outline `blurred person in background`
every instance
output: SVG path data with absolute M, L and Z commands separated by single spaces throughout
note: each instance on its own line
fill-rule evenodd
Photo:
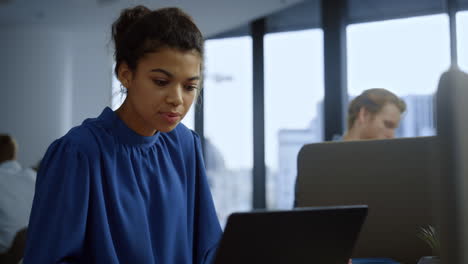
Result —
M 406 103 L 400 98 L 388 90 L 380 88 L 375 88 L 366 90 L 360 95 L 353 99 L 350 104 L 348 110 L 347 125 L 348 129 L 342 138 L 343 141 L 354 140 L 379 139 L 389 139 L 395 137 L 395 132 L 399 125 L 401 116 L 406 110 Z
M 22 255 L 25 243 L 25 235 L 16 236 L 20 232 L 25 233 L 28 223 L 33 200 L 36 175 L 35 171 L 29 168 L 23 168 L 17 160 L 18 146 L 14 138 L 7 134 L 0 134 L 0 257 L 1 263 L 7 263 L 6 258 L 11 259 L 13 252 L 18 253 L 14 255 Z

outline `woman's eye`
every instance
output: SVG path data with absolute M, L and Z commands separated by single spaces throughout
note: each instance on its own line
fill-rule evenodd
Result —
M 190 85 L 186 86 L 186 88 L 188 91 L 192 91 L 197 89 L 198 87 L 195 85 Z
M 159 86 L 164 86 L 168 84 L 168 81 L 164 80 L 160 80 L 156 79 L 152 81 L 154 82 L 154 83 Z

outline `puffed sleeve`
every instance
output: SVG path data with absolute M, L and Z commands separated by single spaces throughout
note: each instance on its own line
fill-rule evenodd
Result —
M 197 183 L 197 187 L 196 191 L 197 195 L 195 213 L 195 226 L 196 230 L 195 235 L 197 250 L 196 263 L 201 264 L 209 264 L 213 263 L 216 252 L 216 250 L 222 234 L 222 230 L 220 226 L 209 187 L 207 179 L 205 167 L 202 154 L 202 149 L 198 135 L 194 134 L 195 136 L 196 157 Z
M 78 263 L 83 252 L 89 199 L 90 181 L 89 175 L 90 167 L 88 158 L 78 149 L 78 145 L 61 138 L 50 146 L 42 162 L 37 176 L 35 194 L 27 234 L 27 241 L 23 264 L 62 263 Z

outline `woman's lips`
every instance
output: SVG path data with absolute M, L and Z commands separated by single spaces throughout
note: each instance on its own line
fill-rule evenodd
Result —
M 162 112 L 160 113 L 164 120 L 165 120 L 169 123 L 173 124 L 178 122 L 180 118 L 180 114 L 179 113 L 171 112 Z

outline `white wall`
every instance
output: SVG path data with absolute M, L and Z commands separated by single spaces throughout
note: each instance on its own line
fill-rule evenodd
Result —
M 0 57 L 2 61 L 0 65 L 0 133 L 10 133 L 16 138 L 20 146 L 19 161 L 26 166 L 34 165 L 42 157 L 48 146 L 53 140 L 62 136 L 73 126 L 81 123 L 84 118 L 97 116 L 110 101 L 112 65 L 107 31 L 95 28 L 72 32 L 44 26 L 23 26 L 19 27 L 0 27 L 2 38 L 0 42 Z
M 113 61 L 112 56 L 113 46 L 110 40 L 110 26 L 106 27 L 99 27 L 87 30 L 75 31 L 69 32 L 68 40 L 71 48 L 73 73 L 72 76 L 73 81 L 72 104 L 72 126 L 80 125 L 84 119 L 97 116 L 101 113 L 105 106 L 110 106 L 111 102 L 112 87 Z
M 0 133 L 6 132 L 12 134 L 17 140 L 20 146 L 19 159 L 25 166 L 33 165 L 41 158 L 46 147 L 52 140 L 63 134 L 70 121 L 68 114 L 67 107 L 71 86 L 71 80 L 67 78 L 67 72 L 70 61 L 66 51 L 66 39 L 64 33 L 50 29 L 30 26 L 32 27 L 21 27 L 1 28 L 2 36 L 0 43 L 0 56 L 2 60 L 0 64 Z

